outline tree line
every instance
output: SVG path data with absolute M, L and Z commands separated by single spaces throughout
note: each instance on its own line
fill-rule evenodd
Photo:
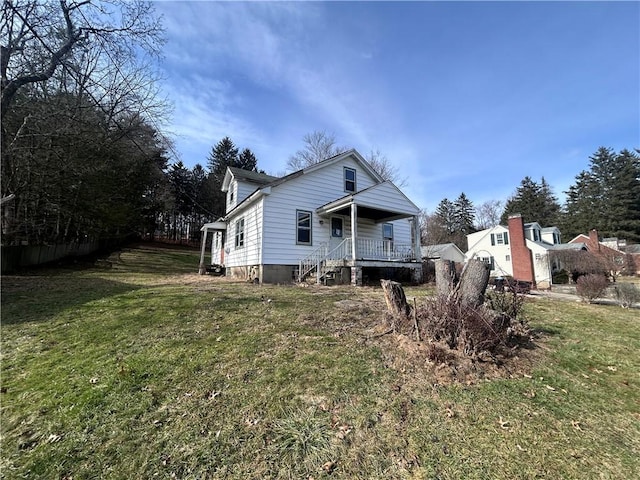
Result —
M 524 177 L 515 191 L 506 201 L 492 200 L 483 203 L 476 208 L 463 192 L 456 200 L 442 199 L 433 213 L 422 212 L 422 244 L 454 243 L 463 251 L 467 250 L 466 235 L 481 230 L 500 224 L 506 224 L 509 215 L 520 213 L 525 222 L 538 222 L 542 227 L 557 226 L 561 231 L 565 242 L 582 233 L 587 234 L 592 229 L 597 229 L 601 236 L 626 239 L 628 243 L 640 243 L 640 151 L 624 149 L 617 153 L 612 148 L 600 147 L 589 159 L 588 168 L 576 175 L 574 183 L 567 189 L 565 203 L 561 204 L 544 177 L 537 181 L 528 176 Z

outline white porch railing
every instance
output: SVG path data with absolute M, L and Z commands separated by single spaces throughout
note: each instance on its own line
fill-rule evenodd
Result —
M 409 244 L 401 244 L 388 240 L 382 240 L 357 237 L 356 240 L 356 253 L 355 257 L 359 259 L 409 261 L 415 259 L 413 252 L 413 247 Z
M 408 262 L 415 259 L 413 248 L 410 244 L 399 244 L 392 241 L 364 238 L 356 238 L 356 256 L 352 255 L 352 239 L 348 236 L 337 246 L 330 250 L 326 244 L 322 245 L 310 254 L 299 262 L 298 277 L 298 281 L 302 281 L 310 274 L 315 273 L 319 284 L 326 262 L 332 262 L 357 259 L 371 260 L 402 261 Z

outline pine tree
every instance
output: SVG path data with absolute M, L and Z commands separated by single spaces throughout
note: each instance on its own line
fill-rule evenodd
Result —
M 474 231 L 475 213 L 473 204 L 463 192 L 459 196 L 454 203 L 454 222 L 455 226 L 454 230 L 465 235 L 472 233 Z
M 577 175 L 575 184 L 570 186 L 567 194 L 561 230 L 567 238 L 572 238 L 582 233 L 588 233 L 591 229 L 596 228 L 601 218 L 598 212 L 601 202 L 600 198 L 599 187 L 593 175 L 586 171 L 582 171 Z
M 631 152 L 626 149 L 617 154 L 610 148 L 600 147 L 590 158 L 590 169 L 577 175 L 575 183 L 567 190 L 563 230 L 571 236 L 585 233 L 594 228 L 598 230 L 602 236 L 616 236 L 631 241 L 640 241 L 640 158 L 637 152 Z
M 237 166 L 238 162 L 238 149 L 229 137 L 225 137 L 213 147 L 208 159 L 207 164 L 209 170 L 220 183 L 221 184 L 228 166 Z
M 540 183 L 536 182 L 527 175 L 521 182 L 514 195 L 508 199 L 501 217 L 501 223 L 506 224 L 510 215 L 515 214 L 521 214 L 525 222 L 537 222 L 542 226 L 553 226 L 558 222 L 561 209 L 560 204 L 543 176 Z
M 240 154 L 235 165 L 236 166 L 245 170 L 257 171 L 257 159 L 251 150 L 245 147 Z

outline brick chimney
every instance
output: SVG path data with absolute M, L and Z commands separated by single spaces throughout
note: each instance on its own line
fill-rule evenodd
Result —
M 600 251 L 600 246 L 598 232 L 596 229 L 593 229 L 589 231 L 589 242 L 588 249 L 591 251 L 595 252 Z
M 508 217 L 508 226 L 510 241 L 510 245 L 514 279 L 529 282 L 535 287 L 535 278 L 532 254 L 531 250 L 527 247 L 524 232 L 524 223 L 521 214 L 516 214 Z

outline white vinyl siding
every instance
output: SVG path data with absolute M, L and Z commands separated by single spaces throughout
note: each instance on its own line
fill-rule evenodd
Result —
M 262 214 L 263 208 L 262 199 L 259 199 L 248 207 L 227 219 L 228 230 L 225 251 L 225 266 L 230 267 L 252 265 L 256 265 L 261 263 L 262 246 Z M 235 248 L 235 229 L 236 221 L 242 217 L 244 220 L 244 247 L 240 248 Z
M 330 223 L 328 218 L 322 219 L 315 212 L 320 206 L 345 196 L 343 181 L 343 170 L 345 166 L 356 170 L 358 190 L 373 186 L 376 182 L 351 158 L 347 157 L 342 161 L 297 177 L 279 185 L 272 187 L 271 194 L 264 197 L 264 233 L 265 243 L 263 251 L 263 264 L 274 264 L 297 265 L 300 259 L 310 254 L 324 242 L 328 244 L 330 240 Z M 312 219 L 313 245 L 301 245 L 296 243 L 296 209 L 314 212 Z M 345 216 L 344 237 L 350 237 L 350 226 Z M 371 238 L 380 238 L 379 225 L 376 236 L 372 233 Z M 380 201 L 377 205 L 385 205 Z M 324 225 L 319 225 L 321 219 Z
M 238 181 L 234 179 L 230 182 L 229 189 L 227 193 L 227 205 L 226 212 L 230 211 L 255 191 L 259 187 L 255 184 L 246 182 Z

